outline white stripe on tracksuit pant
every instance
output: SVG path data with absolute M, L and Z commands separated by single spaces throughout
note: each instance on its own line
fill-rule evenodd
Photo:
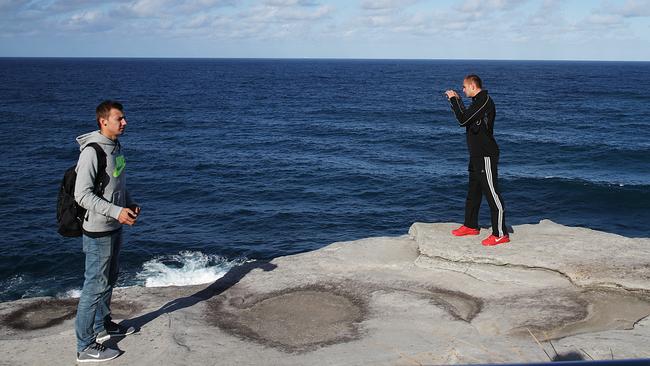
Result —
M 498 171 L 497 167 L 498 163 L 498 156 L 496 157 L 471 157 L 468 168 L 469 172 L 469 180 L 465 211 L 465 220 L 464 225 L 471 228 L 479 228 L 478 222 L 479 212 L 483 194 L 486 198 L 491 210 L 492 231 L 493 235 L 500 237 L 508 234 L 505 222 L 505 207 L 498 186 Z

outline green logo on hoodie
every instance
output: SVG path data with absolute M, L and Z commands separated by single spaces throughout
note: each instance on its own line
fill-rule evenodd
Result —
M 115 164 L 116 162 L 115 168 L 113 172 L 113 177 L 117 178 L 118 177 L 120 176 L 124 169 L 126 165 L 126 163 L 125 159 L 123 155 L 120 155 L 116 157 Z

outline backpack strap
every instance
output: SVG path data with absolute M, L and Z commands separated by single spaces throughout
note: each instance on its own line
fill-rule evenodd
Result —
M 106 173 L 107 163 L 107 157 L 104 151 L 98 143 L 90 143 L 86 145 L 86 147 L 90 146 L 94 148 L 97 154 L 98 163 L 98 167 L 97 172 L 94 183 L 94 191 L 98 196 L 102 197 L 106 186 L 108 185 L 108 180 L 110 179 L 105 179 L 107 175 Z

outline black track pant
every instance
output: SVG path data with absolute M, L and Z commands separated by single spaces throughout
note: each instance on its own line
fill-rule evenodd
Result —
M 500 237 L 507 234 L 504 214 L 505 210 L 504 204 L 499 191 L 497 179 L 498 177 L 498 157 L 471 157 L 468 169 L 469 171 L 469 179 L 468 192 L 466 201 L 464 226 L 471 228 L 479 228 L 478 221 L 482 195 L 485 195 L 491 210 L 491 218 L 493 235 Z

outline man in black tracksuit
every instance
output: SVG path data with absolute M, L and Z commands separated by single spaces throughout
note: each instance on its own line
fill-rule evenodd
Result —
M 458 93 L 452 90 L 446 92 L 451 107 L 461 127 L 465 127 L 468 148 L 470 157 L 469 166 L 469 181 L 468 192 L 466 200 L 464 225 L 452 232 L 455 236 L 478 235 L 480 231 L 478 223 L 479 210 L 483 194 L 485 195 L 491 210 L 492 234 L 481 243 L 486 246 L 491 246 L 510 242 L 505 222 L 503 201 L 499 192 L 498 183 L 498 169 L 499 149 L 493 135 L 496 111 L 494 103 L 486 90 L 482 90 L 482 81 L 477 75 L 468 75 L 463 81 L 463 90 L 467 97 L 472 97 L 472 104 L 466 109 Z

